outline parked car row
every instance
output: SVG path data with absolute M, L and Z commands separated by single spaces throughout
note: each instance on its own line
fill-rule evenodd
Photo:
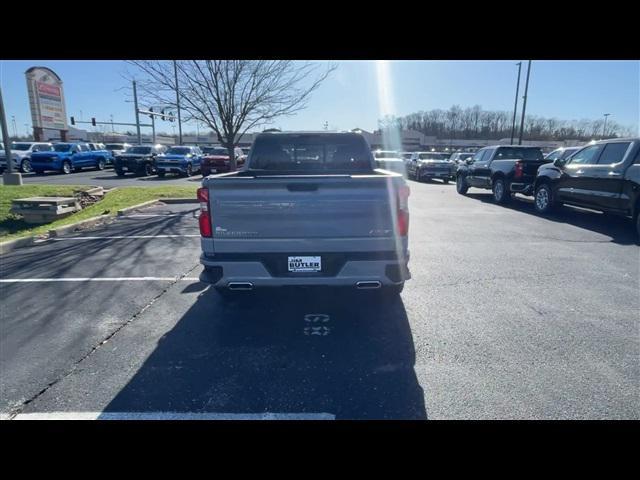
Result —
M 458 193 L 465 195 L 470 187 L 491 189 L 496 203 L 507 204 L 516 193 L 533 196 L 535 209 L 539 214 L 547 214 L 560 205 L 565 204 L 597 210 L 609 214 L 619 215 L 631 218 L 640 236 L 640 138 L 617 138 L 590 143 L 584 146 L 556 150 L 545 157 L 539 147 L 513 146 L 491 146 L 480 149 L 466 163 L 459 165 L 456 171 L 456 186 Z
M 163 178 L 168 172 L 190 176 L 200 171 L 204 176 L 231 171 L 229 156 L 227 149 L 220 146 L 204 147 L 192 146 L 132 145 L 125 143 L 113 143 L 107 144 L 87 142 L 14 142 L 11 146 L 11 154 L 14 168 L 20 172 L 41 174 L 47 171 L 56 171 L 66 175 L 90 167 L 102 170 L 112 164 L 116 173 L 120 178 L 130 172 L 138 176 L 158 175 Z M 236 168 L 241 168 L 245 163 L 250 148 L 235 147 Z M 6 155 L 0 144 L 0 173 L 6 169 Z

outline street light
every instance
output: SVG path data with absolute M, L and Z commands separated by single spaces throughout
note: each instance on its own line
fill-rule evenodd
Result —
M 515 131 L 516 118 L 518 99 L 520 81 L 522 62 L 515 63 L 518 67 L 518 73 L 516 89 L 514 109 L 513 119 L 512 123 L 511 138 L 510 144 L 512 145 L 514 141 Z
M 606 129 L 607 117 L 612 114 L 608 113 L 605 113 L 604 116 L 603 134 L 603 139 L 605 136 Z

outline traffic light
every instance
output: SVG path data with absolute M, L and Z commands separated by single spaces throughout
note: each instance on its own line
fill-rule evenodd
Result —
M 75 120 L 73 116 L 72 117 L 71 115 L 70 120 L 71 125 L 75 125 Z
M 162 115 L 161 118 L 162 121 L 165 121 L 165 117 L 164 112 L 165 114 L 165 109 L 162 109 L 161 112 Z
M 149 110 L 151 112 L 153 112 L 153 107 L 150 107 Z M 153 118 L 153 115 L 149 115 L 149 116 L 153 121 L 154 116 Z
M 94 117 L 92 117 L 91 121 L 93 126 L 96 126 L 96 121 Z

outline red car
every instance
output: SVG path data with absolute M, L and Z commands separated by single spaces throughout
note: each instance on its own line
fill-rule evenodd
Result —
M 204 155 L 202 158 L 201 169 L 203 177 L 213 174 L 230 172 L 230 164 L 228 152 L 226 148 L 219 146 L 207 147 L 202 148 Z M 243 167 L 246 157 L 240 148 L 236 147 L 235 150 L 236 164 L 237 168 Z

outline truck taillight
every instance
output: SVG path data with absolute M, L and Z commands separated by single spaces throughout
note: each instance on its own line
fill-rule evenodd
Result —
M 523 175 L 523 163 L 520 161 L 516 161 L 515 165 L 514 178 L 521 178 Z
M 410 188 L 406 185 L 402 185 L 398 191 L 397 220 L 398 234 L 401 236 L 408 236 L 409 222 L 408 199 L 410 193 Z
M 200 203 L 199 227 L 201 236 L 204 237 L 212 237 L 212 228 L 211 217 L 209 213 L 209 193 L 208 188 L 199 188 L 197 191 L 197 198 Z

